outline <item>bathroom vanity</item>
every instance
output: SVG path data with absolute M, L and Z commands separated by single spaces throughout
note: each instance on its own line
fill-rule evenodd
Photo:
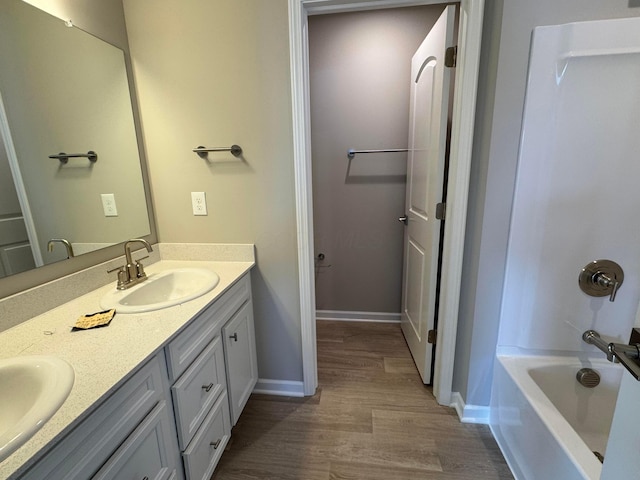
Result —
M 257 380 L 257 368 L 250 272 L 253 262 L 203 262 L 161 261 L 149 267 L 149 273 L 160 272 L 164 269 L 195 266 L 213 269 L 220 277 L 220 282 L 211 292 L 184 304 L 151 312 L 116 316 L 109 327 L 70 333 L 69 325 L 111 288 L 111 284 L 59 307 L 0 335 L 0 341 L 19 349 L 14 343 L 31 344 L 24 354 L 46 353 L 62 357 L 75 368 L 76 380 L 69 398 L 47 424 L 19 449 L 0 464 L 0 477 L 14 479 L 114 479 L 129 478 L 154 480 L 209 480 L 230 438 L 232 426 L 236 423 Z M 34 339 L 24 340 L 27 331 L 31 329 Z M 43 341 L 41 329 L 48 327 Z

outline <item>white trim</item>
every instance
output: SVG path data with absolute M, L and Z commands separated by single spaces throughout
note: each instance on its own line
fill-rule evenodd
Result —
M 434 394 L 439 404 L 447 405 L 451 404 L 451 394 L 464 244 L 477 85 L 484 0 L 461 0 L 458 45 L 458 61 L 455 84 L 446 223 L 442 259 L 441 291 L 439 313 L 439 336 L 435 359 Z M 418 5 L 440 4 L 444 2 L 430 0 L 289 0 L 289 24 L 293 117 L 295 186 L 296 193 L 300 299 L 303 375 L 306 395 L 312 395 L 317 385 L 317 368 L 314 313 L 313 242 L 310 137 L 309 131 L 308 58 L 307 16 L 313 14 Z
M 390 8 L 397 8 L 401 7 L 446 4 L 441 0 L 353 0 L 349 1 L 335 0 L 303 0 L 306 12 L 311 15 L 346 12 L 374 10 Z
M 480 51 L 484 5 L 484 0 L 462 0 L 460 6 L 457 66 L 455 82 L 450 159 L 447 200 L 447 218 L 445 224 L 442 259 L 438 333 L 433 384 L 433 392 L 439 404 L 446 405 L 450 403 L 452 388 L 463 259 L 466 222 L 471 164 Z
M 279 396 L 301 397 L 305 396 L 304 387 L 303 382 L 297 381 L 262 379 L 258 379 L 252 393 L 261 394 Z
M 462 423 L 468 423 L 490 425 L 490 407 L 486 406 L 470 405 L 466 405 L 460 393 L 458 392 L 452 392 L 451 396 L 452 400 L 451 407 L 454 407 Z
M 366 322 L 389 323 L 401 323 L 401 313 L 372 312 L 354 311 L 321 310 L 316 310 L 316 320 L 348 321 L 355 322 Z
M 304 394 L 310 396 L 314 394 L 318 385 L 317 374 L 316 335 L 315 326 L 315 291 L 313 245 L 313 229 L 310 126 L 310 111 L 309 100 L 307 16 L 298 0 L 289 0 L 289 22 L 292 99 L 293 134 L 298 258 L 298 277 L 300 296 L 300 308 Z

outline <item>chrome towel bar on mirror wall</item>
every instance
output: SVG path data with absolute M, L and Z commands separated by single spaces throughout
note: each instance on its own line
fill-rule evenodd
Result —
M 202 146 L 198 146 L 191 151 L 198 154 L 201 158 L 206 158 L 209 152 L 223 152 L 228 151 L 236 157 L 240 156 L 243 152 L 242 148 L 238 145 L 235 144 L 230 147 L 221 147 L 209 148 Z
M 58 159 L 62 164 L 66 164 L 70 158 L 88 158 L 90 162 L 94 163 L 97 162 L 98 156 L 95 151 L 90 150 L 86 153 L 77 153 L 69 154 L 62 152 L 58 154 L 53 155 L 49 155 L 48 158 L 54 159 Z

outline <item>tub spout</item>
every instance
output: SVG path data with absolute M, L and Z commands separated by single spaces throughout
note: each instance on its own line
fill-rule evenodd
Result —
M 640 381 L 640 363 L 638 363 L 640 359 L 640 344 L 629 344 L 629 345 L 611 342 L 607 342 L 601 338 L 600 334 L 593 330 L 588 330 L 583 333 L 582 338 L 586 343 L 593 345 L 606 354 L 608 361 L 621 363 L 636 379 Z
M 606 354 L 608 361 L 613 362 L 614 360 L 614 354 L 610 351 L 609 347 L 609 343 L 605 341 L 601 338 L 600 334 L 594 330 L 588 330 L 583 333 L 582 337 L 583 341 L 589 344 L 593 345 Z

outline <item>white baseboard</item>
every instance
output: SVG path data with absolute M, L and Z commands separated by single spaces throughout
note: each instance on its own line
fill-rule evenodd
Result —
M 394 323 L 400 323 L 401 319 L 401 313 L 373 312 L 351 311 L 321 310 L 316 310 L 316 320 L 348 321 L 357 322 L 371 322 Z
M 451 399 L 451 407 L 454 407 L 462 423 L 467 423 L 482 424 L 489 425 L 489 419 L 490 407 L 488 406 L 467 405 L 459 392 L 452 392 Z
M 258 379 L 252 393 L 281 396 L 302 397 L 304 396 L 304 385 L 302 381 L 273 380 L 269 379 Z

